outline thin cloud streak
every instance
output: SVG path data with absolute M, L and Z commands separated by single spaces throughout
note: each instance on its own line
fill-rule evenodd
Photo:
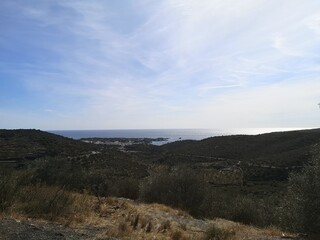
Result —
M 30 56 L 46 56 L 47 61 L 27 62 L 1 61 L 0 72 L 11 75 L 24 82 L 26 91 L 46 94 L 42 97 L 51 102 L 56 98 L 70 100 L 56 100 L 56 106 L 49 106 L 57 110 L 55 121 L 60 122 L 61 128 L 71 128 L 72 119 L 83 119 L 75 126 L 82 129 L 91 128 L 93 121 L 97 128 L 154 128 L 193 127 L 210 128 L 227 123 L 229 118 L 234 119 L 234 109 L 230 108 L 233 98 L 242 103 L 237 110 L 239 119 L 239 127 L 270 125 L 303 124 L 312 114 L 298 120 L 293 120 L 276 117 L 280 110 L 291 116 L 288 108 L 279 109 L 267 104 L 269 96 L 263 91 L 273 94 L 272 87 L 281 86 L 282 93 L 285 97 L 289 88 L 291 97 L 274 98 L 284 102 L 295 95 L 299 95 L 299 89 L 291 84 L 301 84 L 308 78 L 308 89 L 317 84 L 319 72 L 320 29 L 319 20 L 320 3 L 316 1 L 306 3 L 296 0 L 284 1 L 280 7 L 278 1 L 248 0 L 239 2 L 225 1 L 166 0 L 161 2 L 139 1 L 132 2 L 129 14 L 124 18 L 121 8 L 101 1 L 74 1 L 60 2 L 46 1 L 36 5 L 33 1 L 6 4 L 7 8 L 16 10 L 20 17 L 16 26 L 18 32 L 22 20 L 27 25 L 26 32 L 35 33 L 44 38 L 38 46 L 31 43 Z M 251 100 L 247 100 L 251 95 L 261 99 L 266 110 L 262 113 L 257 105 L 252 106 Z M 302 98 L 304 104 L 311 104 L 306 96 Z M 291 111 L 304 112 L 302 108 L 295 108 Z M 207 116 L 205 122 L 198 116 Z M 58 112 L 63 113 L 65 117 L 58 116 Z M 31 38 L 26 42 L 38 41 Z M 254 109 L 259 115 L 247 109 Z M 268 123 L 262 119 L 268 119 Z

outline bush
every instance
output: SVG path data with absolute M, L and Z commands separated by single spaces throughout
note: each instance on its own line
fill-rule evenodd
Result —
M 251 196 L 241 193 L 235 193 L 231 190 L 218 188 L 212 188 L 205 198 L 201 207 L 204 217 L 211 218 L 222 218 L 231 220 L 239 222 L 246 224 L 255 225 L 260 227 L 264 227 L 272 225 L 275 225 L 279 223 L 278 218 L 276 214 L 278 206 L 278 196 L 263 197 L 265 199 L 261 199 L 257 197 Z
M 235 203 L 233 207 L 231 215 L 231 219 L 234 221 L 239 222 L 246 224 L 250 224 L 261 225 L 261 213 L 259 212 L 260 208 L 257 203 L 252 200 L 248 198 L 240 197 L 239 197 L 234 200 Z
M 0 212 L 2 212 L 6 210 L 13 205 L 14 202 L 16 197 L 16 193 L 19 187 L 18 180 L 17 176 L 15 176 L 11 174 L 4 174 L 0 175 Z
M 291 174 L 289 181 L 288 193 L 282 210 L 282 225 L 291 230 L 304 232 L 311 233 L 320 233 L 320 156 L 319 149 L 315 156 L 309 164 L 305 166 L 303 170 L 299 173 Z
M 80 192 L 87 191 L 94 195 L 98 197 L 104 197 L 110 195 L 110 191 L 111 185 L 107 171 L 108 170 L 102 169 L 92 169 L 81 166 L 81 163 L 66 157 L 56 157 L 52 158 L 48 157 L 34 161 L 29 167 L 33 171 L 32 178 L 32 183 L 44 183 L 49 186 L 53 186 L 54 185 L 59 186 L 71 191 L 78 191 Z
M 139 183 L 137 180 L 129 178 L 130 179 L 122 179 L 115 182 L 115 195 L 119 197 L 121 197 L 133 199 L 137 199 L 139 196 Z
M 26 171 L 19 171 L 15 172 L 11 171 L 4 171 L 0 172 L 0 212 L 2 212 L 7 210 L 16 202 L 18 194 L 17 194 L 22 187 L 27 185 L 30 181 L 30 172 Z
M 205 232 L 204 240 L 227 240 L 232 239 L 232 237 L 236 234 L 234 233 L 236 232 L 225 229 L 223 229 L 219 228 L 214 225 L 210 226 L 212 227 L 207 228 L 209 229 Z
M 198 215 L 199 213 L 200 206 L 204 198 L 205 191 L 203 189 L 205 184 L 190 170 L 183 169 L 173 172 L 168 172 L 164 171 L 150 176 L 148 180 L 141 185 L 140 190 L 140 198 L 147 202 L 153 202 L 162 203 L 174 207 L 180 208 L 184 210 L 189 211 L 191 214 Z
M 47 219 L 53 220 L 60 216 L 65 216 L 70 213 L 71 213 L 74 200 L 70 193 L 61 188 L 57 187 L 53 187 L 43 186 L 35 185 L 37 186 L 29 186 L 22 188 L 19 194 L 17 206 L 18 210 L 19 210 L 28 215 L 34 217 L 43 217 Z

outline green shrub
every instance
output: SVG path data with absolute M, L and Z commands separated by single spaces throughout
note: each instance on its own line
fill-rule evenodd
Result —
M 259 212 L 260 208 L 256 202 L 248 198 L 243 197 L 239 197 L 234 200 L 234 203 L 231 214 L 231 218 L 233 221 L 240 222 L 246 224 L 251 224 L 260 225 L 261 221 L 261 213 Z
M 214 225 L 213 225 L 209 227 L 205 233 L 204 240 L 227 240 L 232 239 L 236 232 L 225 229 L 223 229 L 219 228 Z
M 283 226 L 289 229 L 296 231 L 300 231 L 310 233 L 320 233 L 320 156 L 319 149 L 315 156 L 309 164 L 305 166 L 303 170 L 299 173 L 291 174 L 289 181 L 288 193 L 283 205 L 282 212 L 282 218 L 281 218 Z
M 32 181 L 34 183 L 44 183 L 49 186 L 59 186 L 71 191 L 77 191 L 81 192 L 86 191 L 98 197 L 104 197 L 110 195 L 111 182 L 110 184 L 109 175 L 106 169 L 99 169 L 89 168 L 82 166 L 80 160 L 71 159 L 66 157 L 47 157 L 45 158 L 39 159 L 33 162 L 29 167 L 33 172 Z
M 121 197 L 133 199 L 137 199 L 139 196 L 139 183 L 138 181 L 134 179 L 129 178 L 127 179 L 122 179 L 115 182 L 115 195 L 119 197 Z
M 273 196 L 265 197 L 261 199 L 255 196 L 249 196 L 243 193 L 236 193 L 232 190 L 217 188 L 211 188 L 205 198 L 201 207 L 202 212 L 204 217 L 211 218 L 222 218 L 227 219 L 246 224 L 255 225 L 261 227 L 280 224 L 276 213 L 278 209 L 278 196 Z
M 140 198 L 147 202 L 153 202 L 162 203 L 174 207 L 180 208 L 190 212 L 190 213 L 195 215 L 199 215 L 200 206 L 204 198 L 205 191 L 204 190 L 204 183 L 190 170 L 185 169 L 181 169 L 173 172 L 168 172 L 164 171 L 150 176 L 148 180 L 141 185 L 140 190 Z

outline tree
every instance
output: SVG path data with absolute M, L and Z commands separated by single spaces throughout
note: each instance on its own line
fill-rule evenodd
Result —
M 170 206 L 180 208 L 189 211 L 191 214 L 198 215 L 200 207 L 204 198 L 205 191 L 204 190 L 204 182 L 191 170 L 184 168 L 178 169 L 172 172 L 168 172 L 164 171 L 151 175 L 144 184 L 143 183 L 140 189 L 140 198 L 147 202 L 153 202 L 162 203 Z
M 284 206 L 283 210 L 284 214 L 283 221 L 284 225 L 290 229 L 297 231 L 300 231 L 308 233 L 320 233 L 320 147 L 319 143 L 316 147 L 315 155 L 312 160 L 304 168 L 300 173 L 296 173 L 292 174 L 289 178 L 289 183 L 288 194 Z

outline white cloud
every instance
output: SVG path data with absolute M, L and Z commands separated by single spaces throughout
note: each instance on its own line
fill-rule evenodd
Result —
M 284 37 L 277 36 L 274 40 L 273 47 L 280 51 L 284 54 L 291 56 L 302 57 L 305 55 L 303 52 L 300 52 L 297 50 L 290 48 L 290 44 L 288 43 Z
M 318 14 L 314 14 L 316 15 L 313 15 L 307 18 L 305 21 L 306 26 L 312 31 L 319 35 L 320 35 L 320 15 Z

